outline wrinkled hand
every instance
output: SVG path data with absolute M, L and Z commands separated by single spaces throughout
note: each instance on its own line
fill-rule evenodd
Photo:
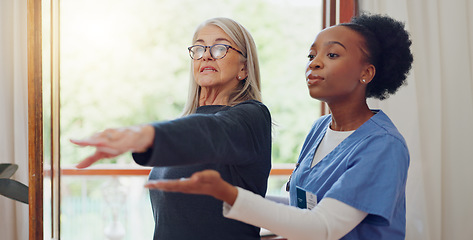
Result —
M 139 152 L 144 152 L 150 147 L 151 147 L 154 140 L 154 128 L 150 125 L 141 125 L 137 126 L 109 129 L 97 133 L 87 138 L 79 140 L 75 140 L 71 139 L 70 141 L 75 144 L 83 147 L 88 146 L 95 147 L 96 149 L 95 153 L 81 161 L 76 167 L 79 168 L 86 168 L 100 159 L 116 157 L 128 151 Z
M 218 199 L 226 202 L 231 205 L 233 205 L 235 201 L 238 194 L 237 188 L 223 180 L 218 172 L 214 170 L 205 170 L 203 171 L 194 173 L 191 177 L 187 179 L 173 180 L 152 180 L 145 184 L 145 187 L 152 189 L 157 189 L 165 191 L 186 193 L 193 194 L 200 194 L 212 196 Z

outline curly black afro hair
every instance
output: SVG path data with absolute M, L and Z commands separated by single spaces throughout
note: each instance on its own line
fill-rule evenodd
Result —
M 406 84 L 407 75 L 411 67 L 413 60 L 413 56 L 410 50 L 411 42 L 409 34 L 404 28 L 404 23 L 398 21 L 388 16 L 372 14 L 363 14 L 354 18 L 348 23 L 343 23 L 339 25 L 348 27 L 357 32 L 364 37 L 366 46 L 368 52 L 367 61 L 374 65 L 376 69 L 376 73 L 371 82 L 367 86 L 366 95 L 367 99 L 371 97 L 383 100 L 387 98 L 398 90 L 400 86 Z

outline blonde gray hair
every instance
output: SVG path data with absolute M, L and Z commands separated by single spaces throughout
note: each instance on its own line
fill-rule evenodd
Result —
M 192 42 L 196 42 L 199 31 L 204 27 L 210 25 L 216 26 L 222 29 L 233 41 L 242 52 L 244 56 L 242 56 L 244 62 L 246 62 L 247 73 L 248 75 L 246 79 L 241 81 L 237 88 L 229 97 L 228 105 L 233 106 L 247 100 L 253 100 L 262 101 L 260 75 L 259 65 L 255 43 L 250 33 L 242 25 L 231 19 L 227 18 L 213 18 L 204 22 L 198 26 L 194 34 Z M 191 63 L 191 72 L 188 96 L 188 99 L 182 114 L 184 116 L 195 113 L 199 105 L 200 86 L 196 84 L 193 74 Z

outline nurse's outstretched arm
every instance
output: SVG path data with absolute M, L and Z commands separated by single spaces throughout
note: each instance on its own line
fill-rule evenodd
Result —
M 208 195 L 223 201 L 232 206 L 237 198 L 238 192 L 237 188 L 233 186 L 227 182 L 223 180 L 218 172 L 213 170 L 206 170 L 194 173 L 190 178 L 175 180 L 152 180 L 145 184 L 145 187 L 151 189 L 157 189 L 165 191 L 186 193 L 191 194 L 197 194 Z

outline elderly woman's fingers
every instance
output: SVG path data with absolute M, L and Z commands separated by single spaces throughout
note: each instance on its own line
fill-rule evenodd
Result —
M 136 126 L 120 128 L 112 128 L 96 133 L 89 137 L 84 139 L 70 139 L 71 142 L 79 146 L 86 147 L 96 147 L 96 152 L 76 165 L 77 168 L 84 168 L 89 166 L 99 160 L 105 158 L 111 158 L 130 151 L 137 152 L 144 152 L 152 145 L 154 138 L 154 128 L 150 125 L 143 125 L 139 126 Z
M 102 147 L 97 147 L 97 148 L 94 154 L 86 158 L 76 165 L 77 168 L 84 168 L 88 167 L 94 163 L 101 159 L 115 157 L 123 153 L 123 151 L 120 151 L 112 148 Z
M 70 139 L 70 143 L 71 142 L 77 145 L 82 146 L 98 146 L 103 145 L 105 141 L 102 139 L 87 138 L 83 139 Z
M 86 158 L 80 162 L 76 165 L 76 168 L 84 168 L 88 167 L 97 161 L 106 157 L 103 153 L 96 151 L 94 154 Z

